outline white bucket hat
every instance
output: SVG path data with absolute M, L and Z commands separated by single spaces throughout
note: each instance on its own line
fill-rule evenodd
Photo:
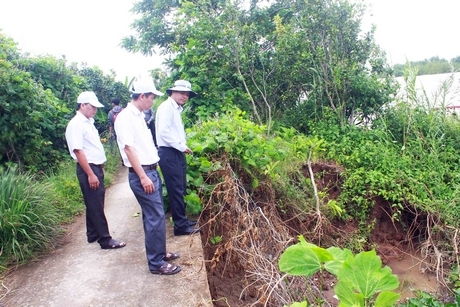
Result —
M 104 105 L 100 103 L 97 97 L 94 92 L 90 91 L 85 91 L 81 93 L 80 94 L 77 99 L 77 104 L 89 103 L 90 104 L 95 107 L 99 108 L 104 107 Z
M 137 94 L 152 93 L 158 96 L 163 96 L 164 94 L 156 89 L 155 85 L 152 80 L 143 80 L 141 79 L 133 84 L 132 91 L 133 94 Z
M 172 91 L 186 91 L 190 92 L 189 97 L 190 98 L 192 98 L 196 96 L 197 94 L 191 88 L 191 84 L 189 81 L 183 80 L 178 80 L 174 82 L 174 87 L 167 89 L 166 91 L 170 96 Z

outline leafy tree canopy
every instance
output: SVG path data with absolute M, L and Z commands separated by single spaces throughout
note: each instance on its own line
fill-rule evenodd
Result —
M 361 17 L 364 11 L 363 6 L 343 0 L 315 1 L 293 1 L 279 0 L 269 3 L 255 0 L 250 2 L 205 0 L 194 1 L 142 0 L 134 4 L 133 11 L 141 16 L 131 25 L 139 34 L 124 38 L 122 45 L 129 51 L 150 54 L 159 49 L 162 54 L 168 56 L 167 64 L 171 71 L 171 80 L 180 78 L 189 79 L 200 95 L 189 102 L 193 116 L 192 120 L 228 110 L 233 105 L 250 112 L 255 121 L 272 125 L 275 120 L 308 131 L 308 121 L 320 118 L 324 106 L 332 108 L 341 124 L 369 119 L 384 104 L 388 102 L 395 88 L 390 69 L 384 60 L 384 55 L 376 45 L 373 38 L 374 30 L 364 33 L 361 29 Z
M 96 67 L 91 68 L 82 63 L 80 67 L 75 63 L 67 64 L 65 57 L 58 58 L 48 55 L 33 58 L 20 53 L 15 42 L 0 32 L 0 125 L 2 129 L 0 136 L 0 165 L 16 165 L 21 168 L 35 170 L 46 170 L 55 168 L 64 157 L 68 158 L 64 133 L 68 121 L 75 113 L 76 100 L 81 91 L 88 90 L 93 90 L 106 108 L 96 114 L 97 127 L 102 134 L 107 128 L 106 113 L 111 109 L 111 98 L 119 97 L 124 104 L 130 100 L 130 91 L 123 83 L 115 81 L 113 73 L 105 76 L 102 71 Z

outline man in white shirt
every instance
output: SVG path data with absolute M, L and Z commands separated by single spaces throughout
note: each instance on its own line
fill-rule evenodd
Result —
M 165 262 L 179 258 L 179 253 L 166 253 L 166 235 L 165 216 L 162 195 L 162 182 L 157 170 L 159 157 L 150 132 L 145 123 L 143 111 L 151 108 L 155 97 L 164 94 L 158 91 L 152 81 L 139 81 L 133 85 L 132 99 L 125 109 L 116 117 L 115 128 L 119 149 L 125 166 L 129 167 L 129 184 L 142 209 L 142 213 L 145 238 L 145 246 L 148 266 L 152 274 L 171 275 L 181 272 L 181 267 Z
M 98 132 L 94 125 L 94 117 L 98 108 L 103 107 L 93 92 L 87 91 L 80 94 L 77 101 L 78 107 L 76 114 L 69 122 L 65 134 L 69 151 L 72 157 L 76 162 L 76 173 L 84 199 L 86 210 L 87 241 L 90 243 L 97 241 L 100 245 L 102 249 L 114 249 L 126 246 L 126 243 L 115 240 L 110 236 L 108 225 L 105 215 L 104 210 L 105 193 L 103 165 L 106 161 L 105 151 L 99 137 Z
M 200 228 L 194 228 L 196 221 L 189 221 L 186 216 L 186 209 L 184 199 L 186 192 L 186 158 L 185 154 L 192 154 L 192 150 L 186 145 L 186 137 L 184 127 L 181 116 L 182 106 L 191 98 L 197 95 L 191 88 L 190 82 L 183 80 L 177 80 L 172 88 L 167 89 L 167 93 L 171 96 L 159 106 L 156 113 L 156 130 L 157 144 L 159 147 L 160 165 L 167 189 L 171 213 L 174 224 L 174 234 L 177 236 L 184 235 L 188 235 L 200 232 Z

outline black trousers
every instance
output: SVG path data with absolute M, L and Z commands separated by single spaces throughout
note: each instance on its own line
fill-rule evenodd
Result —
M 90 188 L 87 175 L 79 164 L 77 162 L 76 172 L 77 176 L 83 196 L 86 209 L 86 219 L 87 237 L 88 241 L 93 241 L 98 238 L 98 243 L 102 245 L 109 241 L 111 238 L 106 217 L 104 211 L 105 194 L 104 175 L 102 167 L 91 164 L 89 165 L 99 180 L 100 184 L 98 189 L 94 190 Z
M 186 215 L 186 208 L 184 200 L 184 196 L 186 195 L 186 160 L 185 153 L 179 151 L 171 147 L 160 147 L 158 151 L 160 159 L 159 163 L 164 179 L 168 195 L 170 205 L 170 209 L 174 224 L 174 229 L 178 231 L 186 231 L 189 227 L 188 221 Z

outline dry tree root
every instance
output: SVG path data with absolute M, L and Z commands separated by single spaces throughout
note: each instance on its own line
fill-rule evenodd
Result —
M 311 162 L 314 146 L 310 147 L 309 155 L 307 161 L 307 165 L 314 194 L 316 204 L 316 208 L 315 213 L 317 215 L 313 218 L 316 220 L 316 224 L 312 233 L 316 236 L 315 241 L 320 242 L 323 235 L 323 231 L 325 227 L 330 227 L 330 222 L 324 215 L 321 210 L 321 201 L 318 194 L 318 190 L 315 181 L 314 173 L 312 167 L 312 162 Z
M 442 286 L 442 289 L 450 291 L 448 277 L 451 271 L 456 270 L 456 274 L 458 277 L 460 268 L 458 246 L 458 230 L 460 229 L 445 225 L 441 222 L 439 216 L 433 213 L 428 213 L 426 220 L 425 238 L 421 245 L 421 251 L 425 261 L 424 260 L 425 269 L 436 274 L 438 284 Z M 447 247 L 445 242 L 449 242 L 451 245 Z

